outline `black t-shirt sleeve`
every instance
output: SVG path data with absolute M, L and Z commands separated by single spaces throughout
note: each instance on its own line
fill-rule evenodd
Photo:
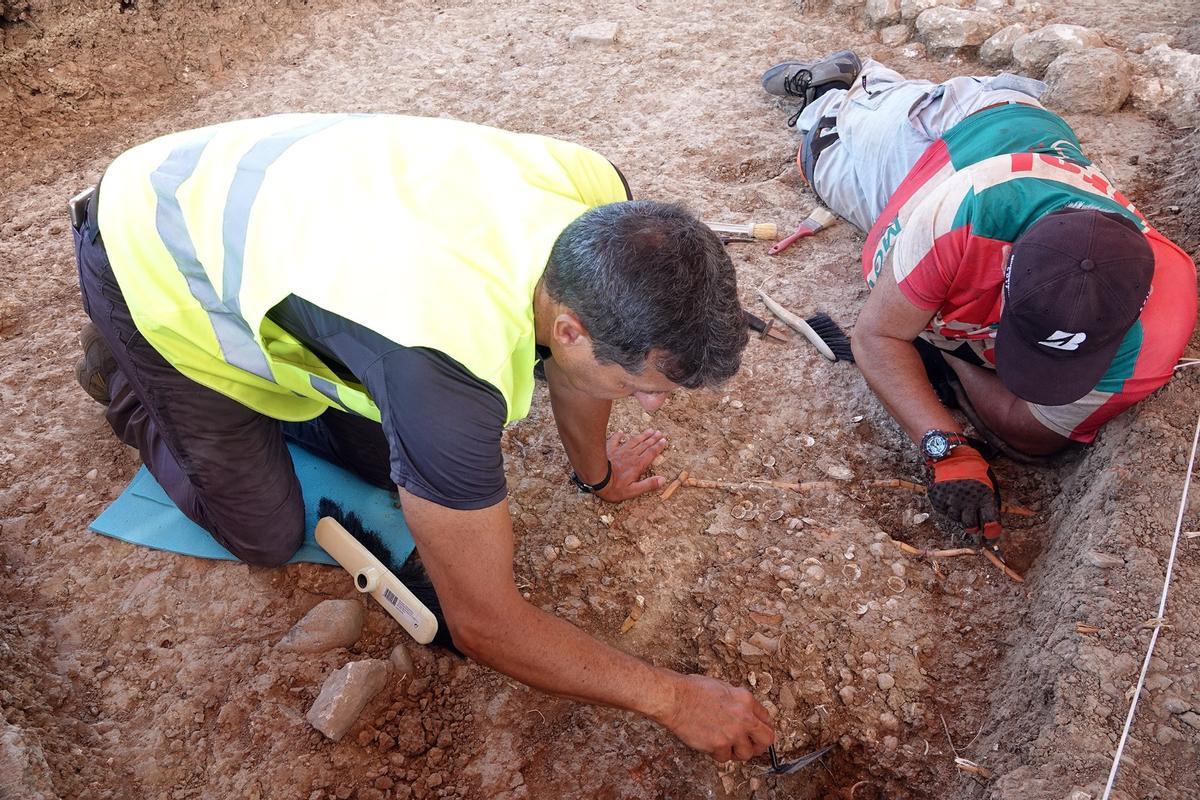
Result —
M 392 481 L 414 494 L 445 507 L 468 510 L 488 507 L 504 499 L 507 491 L 500 440 L 506 418 L 506 404 L 497 390 L 473 377 L 458 363 L 438 351 L 421 348 L 396 348 L 382 353 L 359 377 L 381 410 L 383 430 L 389 444 Z
M 450 357 L 433 349 L 401 346 L 375 332 L 292 295 L 271 310 L 269 317 L 312 349 L 334 372 L 363 384 L 380 409 L 383 431 L 389 447 L 391 479 L 399 486 L 420 497 L 448 508 L 467 510 L 484 508 L 503 500 L 507 492 L 500 441 L 507 415 L 507 407 L 498 389 L 474 377 L 467 369 Z

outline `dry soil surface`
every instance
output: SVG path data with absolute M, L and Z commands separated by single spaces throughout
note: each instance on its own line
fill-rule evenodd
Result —
M 981 70 L 968 58 L 926 59 L 903 46 L 887 47 L 846 7 L 730 2 L 299 2 L 295 1 L 195 2 L 0 2 L 0 394 L 0 770 L 0 797 L 125 798 L 843 798 L 986 798 L 1068 800 L 1099 796 L 1148 640 L 1184 475 L 1200 370 L 1187 371 L 1135 412 L 1110 424 L 1092 449 L 1041 468 L 996 464 L 1008 497 L 1036 513 L 1007 519 L 1019 585 L 976 557 L 933 561 L 905 556 L 893 541 L 948 547 L 917 495 L 865 481 L 922 478 L 915 452 L 851 366 L 827 363 L 801 342 L 751 341 L 743 371 L 721 392 L 678 395 L 654 418 L 673 443 L 657 471 L 736 481 L 762 477 L 835 483 L 816 492 L 681 490 L 667 503 L 650 496 L 612 508 L 572 491 L 544 392 L 505 439 L 520 584 L 532 602 L 649 661 L 746 685 L 773 710 L 783 756 L 836 742 L 825 762 L 794 778 L 763 779 L 760 766 L 717 766 L 635 716 L 554 699 L 445 652 L 412 646 L 417 676 L 385 687 L 342 742 L 328 742 L 303 719 L 328 672 L 355 658 L 384 657 L 406 637 L 378 608 L 368 605 L 365 635 L 351 648 L 308 657 L 274 650 L 281 636 L 318 601 L 355 594 L 341 571 L 307 564 L 269 571 L 175 556 L 101 538 L 86 528 L 139 466 L 72 379 L 81 313 L 64 203 L 123 149 L 164 132 L 247 116 L 289 111 L 391 112 L 446 116 L 577 140 L 611 157 L 640 196 L 681 201 L 708 219 L 796 224 L 815 202 L 796 175 L 785 110 L 758 89 L 760 70 L 779 60 L 847 46 L 932 80 Z M 1183 542 L 1173 597 L 1117 785 L 1120 798 L 1197 798 L 1199 541 Z M 1200 241 L 1185 135 L 1126 110 L 1106 117 L 1069 117 L 1100 167 L 1194 256 Z M 745 305 L 760 312 L 758 286 L 801 314 L 823 309 L 850 327 L 864 298 L 857 253 L 863 238 L 843 224 L 772 258 L 760 244 L 731 245 Z M 1195 9 L 1185 2 L 1142 7 L 1069 0 L 1039 15 L 1096 26 L 1119 43 L 1135 32 L 1195 34 Z M 569 45 L 572 28 L 604 19 L 621 24 L 616 46 Z M 629 431 L 647 423 L 634 403 L 618 403 L 613 424 Z M 956 770 L 955 753 L 990 770 L 989 779 Z M 618 632 L 640 594 L 646 611 L 627 634 Z M 1200 528 L 1200 493 L 1193 493 L 1183 528 Z

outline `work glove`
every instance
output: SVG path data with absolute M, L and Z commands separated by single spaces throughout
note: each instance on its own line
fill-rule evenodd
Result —
M 929 464 L 932 473 L 928 482 L 927 495 L 934 510 L 956 524 L 960 524 L 968 534 L 983 533 L 984 545 L 995 549 L 1002 531 L 999 520 L 1000 494 L 996 478 L 988 463 L 975 448 L 963 445 L 954 448 L 947 457 Z

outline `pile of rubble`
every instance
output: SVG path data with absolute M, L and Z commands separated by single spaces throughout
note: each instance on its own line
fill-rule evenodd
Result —
M 1200 55 L 1170 46 L 1170 34 L 1140 34 L 1125 42 L 1080 25 L 1048 23 L 1049 11 L 1033 0 L 978 0 L 973 4 L 926 0 L 830 0 L 840 10 L 860 14 L 865 23 L 877 30 L 881 44 L 903 48 L 907 57 L 956 55 L 979 60 L 986 67 L 1014 72 L 1046 81 L 1050 88 L 1043 99 L 1048 107 L 1065 113 L 1112 113 L 1128 103 L 1138 110 L 1182 128 L 1200 124 Z

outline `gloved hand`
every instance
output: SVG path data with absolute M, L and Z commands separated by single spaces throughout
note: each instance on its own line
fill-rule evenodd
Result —
M 985 544 L 994 545 L 1003 532 L 999 521 L 1000 493 L 995 476 L 987 462 L 975 448 L 966 445 L 955 447 L 947 457 L 931 463 L 932 474 L 928 483 L 927 494 L 934 511 L 961 525 L 967 533 L 974 534 L 982 528 Z

